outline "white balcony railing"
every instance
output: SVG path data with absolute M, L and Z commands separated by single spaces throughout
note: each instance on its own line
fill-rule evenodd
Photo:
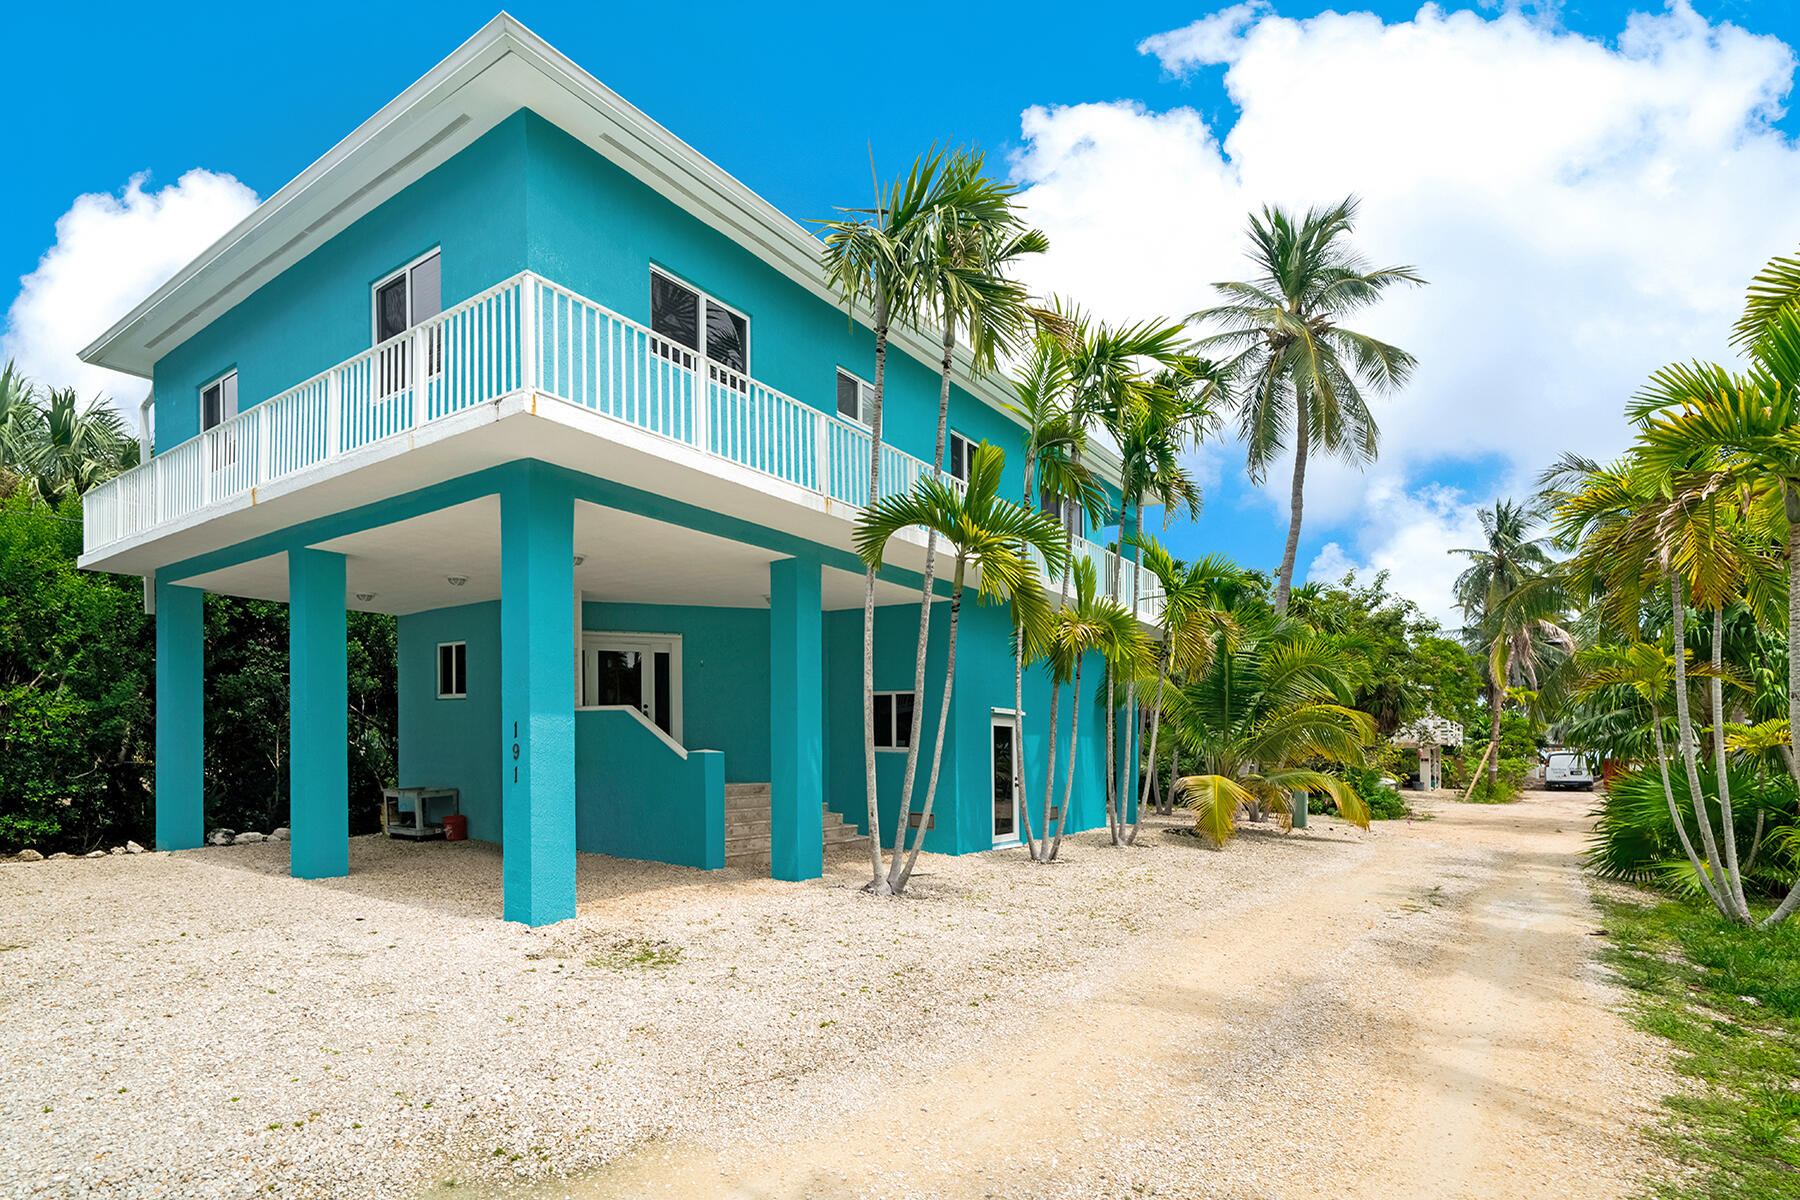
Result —
M 524 272 L 492 287 L 402 335 L 325 371 L 88 491 L 84 498 L 84 547 L 90 553 L 475 406 L 518 392 L 534 390 L 857 508 L 868 503 L 869 431 L 740 374 L 535 274 Z M 881 479 L 883 495 L 904 491 L 932 469 L 925 461 L 884 444 Z M 1105 581 L 1117 570 L 1122 599 L 1131 596 L 1131 564 L 1082 539 L 1077 551 L 1095 559 Z

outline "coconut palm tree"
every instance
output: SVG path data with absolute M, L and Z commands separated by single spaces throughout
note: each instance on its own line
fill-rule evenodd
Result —
M 1055 611 L 1046 655 L 1051 685 L 1051 703 L 1044 804 L 1044 840 L 1034 858 L 1041 862 L 1053 862 L 1060 850 L 1073 793 L 1082 702 L 1081 683 L 1085 660 L 1097 652 L 1107 664 L 1128 663 L 1135 669 L 1143 664 L 1146 649 L 1137 621 L 1117 600 L 1101 592 L 1095 563 L 1083 556 L 1070 569 L 1074 587 L 1073 603 L 1067 596 Z M 1060 804 L 1052 806 L 1058 747 L 1059 708 L 1063 686 L 1072 687 L 1071 719 L 1065 776 Z
M 1222 600 L 1222 589 L 1241 580 L 1241 572 L 1231 560 L 1216 554 L 1191 564 L 1178 561 L 1154 538 L 1140 533 L 1132 539 L 1140 571 L 1146 569 L 1157 579 L 1162 595 L 1161 633 L 1156 652 L 1157 683 L 1151 711 L 1147 761 L 1154 772 L 1167 680 L 1172 667 L 1185 676 L 1204 671 L 1212 658 L 1215 635 L 1232 633 L 1236 626 Z M 1135 841 L 1137 822 L 1127 832 L 1127 842 Z
M 1045 252 L 1049 244 L 1041 231 L 1025 226 L 1014 204 L 1018 187 L 988 179 L 980 151 L 956 153 L 945 168 L 941 199 L 928 226 L 927 247 L 921 265 L 923 286 L 930 296 L 925 310 L 941 327 L 940 390 L 932 473 L 939 478 L 944 474 L 950 392 L 959 327 L 968 330 L 972 365 L 977 372 L 991 370 L 999 348 L 1018 343 L 1032 311 L 1025 288 L 1007 275 L 1025 256 Z M 937 534 L 928 528 L 916 649 L 914 695 L 923 695 L 936 578 Z M 920 751 L 919 739 L 910 739 L 903 775 L 897 844 L 904 836 Z
M 1322 451 L 1361 466 L 1377 457 L 1379 434 L 1363 390 L 1384 391 L 1403 385 L 1416 362 L 1412 354 L 1340 324 L 1344 319 L 1374 304 L 1391 286 L 1425 282 L 1412 266 L 1394 266 L 1371 270 L 1347 243 L 1357 216 L 1358 200 L 1351 197 L 1330 208 L 1312 208 L 1301 219 L 1270 205 L 1248 225 L 1254 274 L 1249 280 L 1216 284 L 1226 303 L 1190 314 L 1189 320 L 1223 327 L 1199 342 L 1201 350 L 1222 352 L 1235 383 L 1234 401 L 1251 481 L 1260 484 L 1270 466 L 1293 437 L 1294 464 L 1290 496 L 1290 524 L 1275 592 L 1275 611 L 1286 612 L 1301 528 L 1305 474 L 1310 455 Z
M 1471 788 L 1485 766 L 1492 788 L 1499 772 L 1498 753 L 1501 717 L 1508 685 L 1516 674 L 1525 676 L 1535 688 L 1546 640 L 1556 645 L 1570 642 L 1556 619 L 1564 611 L 1563 593 L 1550 577 L 1549 537 L 1531 535 L 1541 516 L 1533 505 L 1500 498 L 1493 508 L 1478 511 L 1485 539 L 1482 547 L 1450 550 L 1472 561 L 1456 580 L 1452 591 L 1466 618 L 1468 639 L 1486 653 L 1489 681 L 1490 740 L 1481 765 L 1472 773 Z
M 1040 560 L 1060 570 L 1064 553 L 1060 528 L 1051 516 L 998 497 L 1005 454 L 985 441 L 973 451 L 967 484 L 959 491 L 937 477 L 922 477 L 910 493 L 892 495 L 868 507 L 859 517 L 852 537 L 859 556 L 873 569 L 879 569 L 889 541 L 902 530 L 918 527 L 936 531 L 954 554 L 946 666 L 938 724 L 918 832 L 908 853 L 903 836 L 896 841 L 892 861 L 885 877 L 890 892 L 903 893 L 931 823 L 954 680 L 961 605 L 971 567 L 975 570 L 978 599 L 1010 604 L 1029 641 L 1045 637 L 1051 614 L 1035 562 Z M 910 818 L 911 796 L 900 797 L 904 831 Z
M 71 495 L 79 495 L 137 462 L 137 441 L 129 435 L 118 412 L 102 397 L 82 405 L 73 387 L 49 391 L 45 396 L 39 427 L 41 442 L 31 454 L 32 472 L 39 495 L 53 507 Z
M 1182 805 L 1195 813 L 1196 831 L 1217 848 L 1234 835 L 1238 810 L 1288 812 L 1301 797 L 1322 793 L 1335 801 L 1342 817 L 1367 828 L 1368 808 L 1348 782 L 1313 765 L 1320 762 L 1359 766 L 1375 733 L 1372 718 L 1343 704 L 1349 685 L 1349 666 L 1338 648 L 1300 621 L 1265 611 L 1234 613 L 1239 629 L 1234 637 L 1218 631 L 1211 663 L 1175 695 L 1170 714 L 1171 731 L 1184 750 L 1198 758 L 1203 772 L 1181 778 L 1176 786 Z
M 873 209 L 843 209 L 844 217 L 818 222 L 824 233 L 823 263 L 828 280 L 844 298 L 853 319 L 858 303 L 869 304 L 875 345 L 874 385 L 869 414 L 870 446 L 867 499 L 871 506 L 879 501 L 883 406 L 889 336 L 894 323 L 914 323 L 933 297 L 925 269 L 933 224 L 945 190 L 945 153 L 934 150 L 916 160 L 907 175 L 878 190 Z M 866 797 L 871 834 L 878 828 L 874 727 L 873 671 L 875 567 L 865 571 L 863 642 L 864 753 Z M 872 888 L 879 892 L 887 887 L 879 839 L 871 835 Z
M 9 495 L 22 479 L 30 478 L 35 472 L 35 459 L 43 443 L 43 415 L 37 404 L 35 385 L 17 369 L 15 363 L 9 360 L 0 372 L 0 495 Z

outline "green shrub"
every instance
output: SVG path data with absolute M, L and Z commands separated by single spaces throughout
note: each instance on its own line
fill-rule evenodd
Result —
M 1620 776 L 1599 800 L 1585 858 L 1586 867 L 1601 877 L 1655 886 L 1680 895 L 1699 895 L 1699 882 L 1680 844 L 1669 813 L 1660 770 L 1652 766 Z M 1791 883 L 1792 861 L 1788 847 L 1795 824 L 1795 785 L 1785 771 L 1766 770 L 1749 763 L 1731 762 L 1728 771 L 1739 860 L 1746 888 L 1753 895 L 1780 896 Z M 1704 756 L 1698 764 L 1701 795 L 1714 830 L 1720 829 L 1716 773 Z M 1670 790 L 1693 836 L 1693 804 L 1680 759 L 1674 759 L 1670 765 Z M 1760 820 L 1763 833 L 1759 844 L 1756 833 Z
M 1469 798 L 1472 803 L 1498 804 L 1511 802 L 1518 797 L 1523 783 L 1531 769 L 1531 760 L 1521 757 L 1503 757 L 1498 764 L 1498 770 L 1492 774 L 1484 770 Z
M 1411 815 L 1405 801 L 1397 790 L 1380 782 L 1383 774 L 1375 768 L 1345 766 L 1342 771 L 1345 780 L 1365 802 L 1373 820 L 1387 820 L 1402 819 Z M 1309 796 L 1308 812 L 1315 814 L 1334 814 L 1338 807 L 1329 797 L 1321 794 Z

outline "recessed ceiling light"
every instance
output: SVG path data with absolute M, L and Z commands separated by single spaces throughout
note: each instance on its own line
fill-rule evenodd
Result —
M 355 596 L 359 602 L 366 603 L 370 602 L 375 599 L 377 594 L 373 592 L 358 592 Z
M 574 565 L 578 567 L 584 564 L 586 555 L 575 555 L 573 559 Z
M 463 587 L 468 581 L 467 576 L 451 575 L 446 577 L 448 583 L 454 587 Z

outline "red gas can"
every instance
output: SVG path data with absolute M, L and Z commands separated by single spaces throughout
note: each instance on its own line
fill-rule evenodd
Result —
M 448 814 L 443 819 L 443 829 L 445 841 L 458 841 L 467 840 L 468 834 L 468 820 L 465 815 L 457 814 Z

